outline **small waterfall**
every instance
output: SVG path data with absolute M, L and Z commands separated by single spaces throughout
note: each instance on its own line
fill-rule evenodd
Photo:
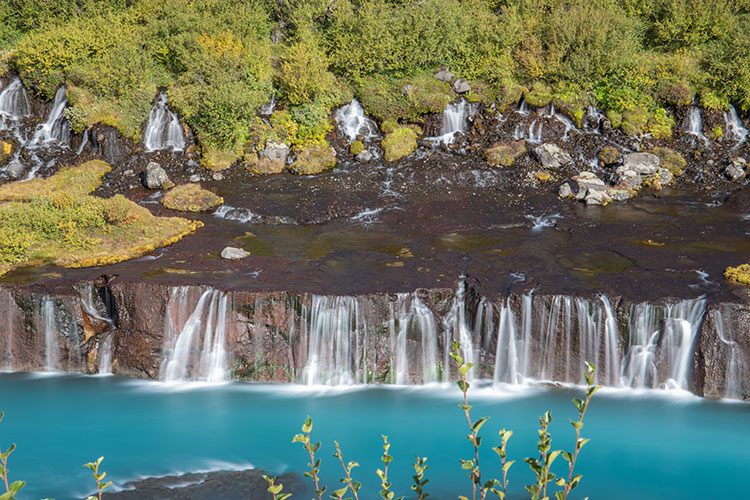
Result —
M 68 148 L 70 140 L 70 124 L 66 117 L 65 112 L 68 105 L 65 86 L 61 86 L 56 93 L 52 108 L 45 122 L 37 126 L 33 136 L 26 146 L 30 150 L 42 148 L 57 147 Z
M 95 303 L 95 299 L 96 289 L 93 285 L 89 284 L 82 293 L 81 300 L 81 304 L 84 311 L 89 317 L 107 325 L 108 327 L 107 331 L 102 333 L 98 346 L 98 374 L 112 374 L 112 361 L 114 352 L 114 333 L 115 325 L 111 318 L 102 316 L 97 310 Z
M 525 97 L 522 97 L 515 111 L 517 113 L 524 115 L 528 115 L 530 112 Z
M 17 122 L 23 118 L 29 116 L 31 111 L 30 101 L 27 93 L 20 79 L 16 78 L 11 81 L 7 87 L 0 92 L 0 130 L 5 130 L 10 128 L 10 122 Z
M 142 142 L 145 151 L 150 152 L 162 150 L 170 150 L 174 152 L 180 152 L 184 150 L 186 142 L 181 124 L 177 115 L 168 108 L 167 99 L 167 94 L 161 91 L 149 115 L 149 118 L 143 134 Z
M 42 300 L 42 317 L 44 325 L 45 366 L 45 371 L 55 371 L 60 368 L 58 334 L 59 336 L 55 315 L 55 305 L 52 299 L 45 296 Z
M 434 383 L 439 381 L 438 344 L 437 324 L 433 313 L 419 298 L 416 294 L 398 294 L 396 303 L 391 303 L 391 324 L 392 337 L 395 337 L 394 347 L 395 363 L 395 383 L 400 385 L 412 383 Z M 409 348 L 410 339 L 413 344 L 418 337 L 418 355 L 409 355 L 416 350 Z M 411 365 L 417 365 L 413 369 Z
M 360 138 L 364 141 L 368 141 L 378 136 L 378 128 L 374 121 L 366 116 L 362 107 L 358 100 L 354 99 L 351 103 L 340 108 L 336 112 L 334 117 L 340 130 L 347 138 L 350 143 Z
M 277 102 L 274 92 L 271 97 L 268 102 L 267 102 L 261 107 L 259 111 L 259 115 L 268 117 L 272 115 L 275 109 Z
M 559 213 L 555 213 L 551 214 L 543 214 L 538 216 L 530 215 L 526 215 L 526 218 L 532 222 L 531 232 L 537 233 L 542 231 L 546 228 L 554 227 L 558 220 L 562 218 L 562 215 Z
M 705 145 L 709 142 L 707 137 L 705 137 L 703 133 L 702 114 L 700 107 L 694 102 L 690 107 L 688 111 L 688 117 L 685 129 L 686 132 L 694 138 L 700 139 Z
M 733 336 L 730 329 L 725 329 L 723 314 L 721 308 L 716 308 L 714 315 L 716 328 L 720 341 L 729 348 L 729 359 L 727 363 L 725 375 L 725 384 L 724 397 L 730 399 L 742 399 L 744 395 L 742 387 L 743 376 L 746 370 L 745 362 L 739 345 L 733 340 Z
M 500 307 L 498 323 L 497 344 L 493 381 L 496 386 L 499 383 L 506 383 L 515 384 L 522 383 L 523 378 L 519 370 L 519 360 L 517 342 L 516 321 L 508 298 L 506 300 Z
M 451 309 L 443 319 L 444 332 L 445 338 L 444 344 L 445 348 L 444 368 L 443 372 L 449 380 L 450 368 L 450 351 L 453 340 L 459 342 L 461 355 L 466 363 L 471 363 L 475 366 L 468 372 L 468 378 L 472 379 L 478 371 L 476 365 L 478 360 L 475 354 L 474 332 L 470 325 L 467 317 L 466 296 L 467 289 L 465 276 L 461 276 L 458 283 Z
M 312 299 L 307 358 L 302 378 L 306 385 L 346 385 L 366 382 L 367 378 L 362 362 L 364 355 L 363 342 L 366 335 L 366 328 L 360 318 L 360 307 L 356 297 L 335 297 L 314 295 Z
M 468 103 L 464 98 L 455 103 L 449 103 L 445 108 L 442 114 L 442 122 L 441 131 L 439 136 L 428 138 L 435 144 L 450 144 L 454 142 L 458 134 L 465 134 L 468 124 L 469 118 L 475 114 L 477 109 L 476 105 Z
M 562 138 L 563 141 L 568 141 L 571 132 L 578 132 L 578 130 L 574 123 L 568 117 L 557 112 L 553 111 L 553 117 L 564 126 L 564 132 Z M 541 135 L 540 140 L 541 142 Z
M 585 124 L 587 129 L 591 132 L 596 133 L 596 134 L 600 133 L 601 126 L 606 117 L 602 111 L 594 106 L 588 106 L 587 111 L 587 115 Z
M 734 106 L 730 104 L 729 110 L 725 112 L 726 132 L 728 137 L 732 140 L 738 143 L 742 143 L 747 139 L 748 131 L 743 124 Z
M 160 373 L 163 381 L 176 381 L 197 380 L 211 382 L 221 382 L 227 379 L 227 357 L 225 347 L 225 341 L 227 325 L 228 298 L 226 293 L 213 289 L 203 291 L 192 309 L 188 308 L 190 287 L 179 287 L 173 289 L 168 306 L 168 310 L 165 322 L 166 333 L 164 350 L 165 354 Z M 191 311 L 187 319 L 185 317 L 187 311 Z

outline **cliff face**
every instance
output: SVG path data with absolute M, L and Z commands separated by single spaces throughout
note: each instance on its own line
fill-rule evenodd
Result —
M 465 357 L 476 363 L 473 376 L 499 383 L 523 383 L 528 380 L 579 383 L 584 360 L 597 364 L 600 385 L 646 388 L 682 388 L 704 397 L 750 399 L 750 305 L 746 302 L 713 303 L 701 298 L 642 303 L 605 296 L 586 297 L 534 294 L 488 297 L 462 281 L 456 289 L 421 289 L 409 294 L 374 293 L 358 296 L 321 296 L 308 293 L 223 291 L 197 286 L 176 287 L 149 283 L 84 283 L 64 291 L 46 292 L 24 288 L 0 288 L 0 309 L 5 320 L 0 331 L 0 357 L 6 370 L 55 370 L 90 373 L 109 372 L 130 377 L 170 380 L 220 380 L 231 379 L 323 384 L 380 383 L 416 384 L 442 381 L 453 376 L 447 355 L 451 342 L 458 342 Z

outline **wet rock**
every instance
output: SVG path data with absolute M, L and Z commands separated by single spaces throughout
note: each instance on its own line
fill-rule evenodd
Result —
M 276 161 L 286 164 L 290 149 L 286 144 L 272 141 L 267 141 L 264 149 L 258 155 L 260 159 L 267 159 L 276 162 Z
M 194 174 L 189 177 L 189 181 L 192 183 L 197 183 L 201 181 L 201 176 L 197 174 Z
M 660 160 L 658 156 L 650 153 L 640 153 L 631 153 L 624 156 L 623 161 L 623 166 L 624 170 L 631 170 L 640 175 L 651 175 L 656 173 L 660 164 Z
M 730 181 L 734 182 L 738 182 L 743 181 L 746 177 L 746 173 L 745 169 L 747 165 L 746 160 L 741 157 L 733 158 L 728 166 L 724 169 L 724 174 Z
M 625 201 L 633 197 L 634 193 L 632 190 L 617 186 L 613 187 L 609 187 L 606 192 L 609 197 L 614 201 Z
M 286 166 L 284 162 L 278 159 L 274 160 L 266 158 L 261 158 L 254 152 L 245 155 L 243 165 L 248 171 L 254 174 L 277 174 L 283 172 Z
M 368 162 L 372 160 L 373 156 L 371 152 L 365 149 L 360 152 L 355 156 L 356 160 L 363 163 Z
M 550 169 L 555 170 L 571 163 L 572 161 L 571 155 L 555 144 L 551 143 L 546 143 L 536 147 L 533 151 L 537 159 L 538 159 L 545 169 Z
M 186 168 L 190 171 L 192 170 L 193 171 L 199 167 L 199 163 L 197 161 L 190 159 L 192 160 L 188 160 L 186 164 Z
M 612 200 L 606 191 L 594 190 L 588 190 L 585 199 L 586 205 L 598 205 L 603 206 L 609 204 Z
M 558 196 L 561 198 L 573 198 L 574 194 L 572 188 L 569 183 L 565 182 L 558 189 Z
M 6 171 L 10 178 L 15 179 L 19 179 L 23 174 L 25 170 L 25 166 L 21 163 L 17 161 L 13 161 L 7 166 Z
M 641 176 L 633 170 L 621 166 L 616 170 L 617 176 L 617 180 L 618 184 L 625 188 L 630 189 L 640 189 L 643 181 Z
M 222 259 L 231 260 L 237 260 L 245 258 L 251 255 L 251 254 L 243 249 L 235 247 L 227 247 L 222 250 L 220 255 Z
M 219 172 L 216 172 L 212 174 L 212 179 L 216 181 L 220 181 L 224 179 L 224 175 Z
M 462 79 L 457 79 L 453 84 L 453 89 L 456 93 L 463 94 L 467 93 L 471 90 L 471 86 L 466 80 Z
M 657 179 L 661 186 L 667 186 L 672 184 L 674 180 L 674 176 L 670 170 L 665 168 L 659 167 L 657 171 Z
M 144 172 L 143 179 L 144 186 L 150 189 L 168 189 L 174 186 L 174 185 L 169 178 L 165 170 L 156 162 L 149 162 Z
M 130 176 L 134 175 L 135 172 L 131 169 L 128 169 L 122 172 L 122 176 Z
M 600 179 L 593 172 L 585 171 L 578 175 L 573 178 L 577 183 L 580 190 L 599 191 L 604 192 L 607 188 L 606 183 Z
M 447 83 L 451 83 L 455 78 L 453 74 L 449 71 L 447 67 L 444 66 L 434 75 L 437 80 Z

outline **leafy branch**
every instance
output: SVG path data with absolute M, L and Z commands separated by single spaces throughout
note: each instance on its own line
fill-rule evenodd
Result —
M 102 500 L 104 491 L 112 485 L 112 481 L 104 481 L 107 475 L 104 471 L 100 472 L 99 469 L 104 458 L 103 456 L 98 458 L 95 462 L 85 463 L 87 464 L 82 465 L 92 471 L 92 475 L 96 481 L 97 489 L 97 495 L 91 495 L 85 500 Z
M 2 452 L 2 448 L 0 448 L 0 476 L 2 479 L 6 492 L 0 495 L 0 500 L 15 500 L 16 496 L 26 484 L 24 481 L 18 481 L 10 482 L 9 478 L 8 461 L 10 456 L 16 449 L 16 444 L 11 444 L 5 452 Z M 0 423 L 4 418 L 4 413 L 0 411 Z
M 310 461 L 307 466 L 311 469 L 303 474 L 311 478 L 313 482 L 316 495 L 318 500 L 322 500 L 323 496 L 327 489 L 326 485 L 321 487 L 319 483 L 320 459 L 316 459 L 315 453 L 320 449 L 321 442 L 312 443 L 310 438 L 313 427 L 313 421 L 309 415 L 301 427 L 302 433 L 294 436 L 292 442 L 295 443 L 302 443 L 305 450 L 308 452 Z

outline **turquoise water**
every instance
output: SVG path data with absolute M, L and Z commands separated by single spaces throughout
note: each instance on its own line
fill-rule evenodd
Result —
M 339 475 L 332 455 L 334 438 L 340 442 L 347 458 L 361 462 L 357 477 L 374 493 L 378 482 L 374 473 L 381 450 L 381 434 L 388 434 L 393 444 L 393 478 L 399 493 L 406 495 L 412 471 L 410 463 L 416 453 L 428 456 L 431 499 L 451 498 L 470 489 L 456 459 L 470 456 L 462 414 L 456 405 L 459 393 L 452 388 L 388 388 L 376 387 L 328 391 L 281 385 L 164 386 L 160 383 L 105 377 L 0 374 L 0 406 L 7 418 L 0 426 L 0 446 L 16 441 L 18 449 L 11 459 L 12 477 L 30 483 L 21 498 L 37 499 L 52 496 L 59 500 L 84 497 L 91 479 L 80 464 L 105 454 L 105 469 L 117 483 L 143 476 L 254 465 L 276 472 L 299 471 L 306 463 L 304 452 L 290 440 L 308 413 L 315 418 L 315 438 L 323 441 L 323 477 L 332 485 Z M 595 499 L 720 498 L 745 495 L 750 462 L 749 443 L 750 404 L 703 401 L 689 396 L 677 397 L 651 393 L 604 393 L 595 396 L 584 432 L 591 439 L 579 461 L 584 478 L 578 493 Z M 570 449 L 574 432 L 566 420 L 575 414 L 569 400 L 576 392 L 570 389 L 531 389 L 509 392 L 480 389 L 474 394 L 474 416 L 491 415 L 490 422 L 483 428 L 485 452 L 483 468 L 487 474 L 497 464 L 490 448 L 496 444 L 496 431 L 502 426 L 515 430 L 508 449 L 511 457 L 519 459 L 534 453 L 536 417 L 547 408 L 553 410 L 553 446 Z M 520 459 L 509 471 L 513 490 L 520 494 L 531 473 Z

